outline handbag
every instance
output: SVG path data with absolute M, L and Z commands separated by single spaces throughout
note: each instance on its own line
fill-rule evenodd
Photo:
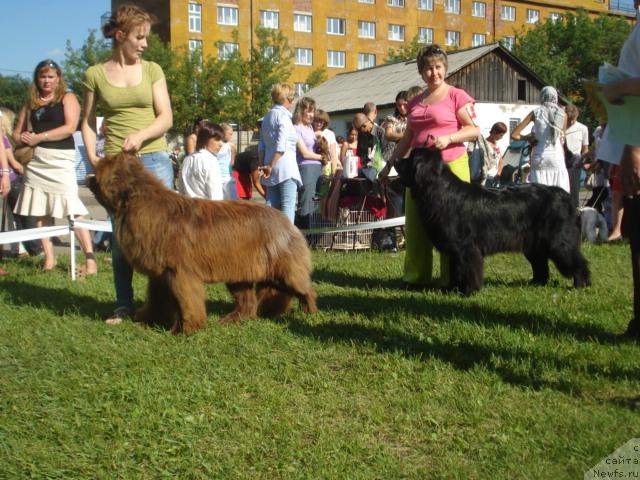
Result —
M 481 183 L 483 174 L 484 152 L 480 145 L 479 141 L 477 140 L 473 142 L 473 147 L 469 154 L 469 158 L 470 180 L 473 183 Z
M 470 175 L 470 182 L 473 183 L 482 184 L 486 177 L 488 168 L 489 158 L 489 148 L 484 137 L 481 134 L 476 140 L 471 143 L 472 149 L 468 151 Z
M 17 161 L 24 166 L 25 166 L 32 160 L 34 153 L 35 148 L 31 146 L 27 145 L 22 145 L 14 148 L 13 153 L 16 160 Z M 32 131 L 32 127 L 30 119 L 30 108 L 27 111 L 27 131 Z
M 34 153 L 35 148 L 27 145 L 23 145 L 25 146 L 16 147 L 13 152 L 15 158 L 21 165 L 25 166 L 32 160 Z

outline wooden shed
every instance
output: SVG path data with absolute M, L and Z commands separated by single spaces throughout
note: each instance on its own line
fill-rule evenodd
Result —
M 539 104 L 539 92 L 547 84 L 508 50 L 498 43 L 448 53 L 447 83 L 465 89 L 476 101 L 476 111 L 482 132 L 486 135 L 494 122 L 501 121 L 513 129 L 525 115 Z M 391 63 L 337 75 L 305 94 L 315 99 L 317 107 L 330 113 L 332 128 L 340 135 L 344 135 L 355 113 L 360 112 L 366 102 L 373 102 L 377 105 L 380 119 L 394 110 L 396 92 L 418 85 L 424 87 L 424 82 L 418 72 L 416 60 Z M 508 144 L 508 136 L 505 136 L 503 148 Z

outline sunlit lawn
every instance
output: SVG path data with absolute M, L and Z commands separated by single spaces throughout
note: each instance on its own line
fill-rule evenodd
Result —
M 108 328 L 100 319 L 111 311 L 113 296 L 111 270 L 103 255 L 101 275 L 83 282 L 70 283 L 64 266 L 52 274 L 38 273 L 35 259 L 8 259 L 2 265 L 13 273 L 0 282 L 0 478 L 181 478 L 251 478 L 420 479 L 581 478 L 586 469 L 639 433 L 640 418 L 628 401 L 640 394 L 640 347 L 614 339 L 631 317 L 631 287 L 628 245 L 583 246 L 593 270 L 593 287 L 576 291 L 555 270 L 549 287 L 529 287 L 530 267 L 520 255 L 500 255 L 487 260 L 485 289 L 469 298 L 435 292 L 405 292 L 399 281 L 404 254 L 314 252 L 314 280 L 319 296 L 320 313 L 307 317 L 296 310 L 280 319 L 251 321 L 235 327 L 220 327 L 215 319 L 231 309 L 231 299 L 222 286 L 209 286 L 209 326 L 192 337 L 180 337 L 127 324 Z M 137 297 L 142 301 L 146 279 L 135 277 Z

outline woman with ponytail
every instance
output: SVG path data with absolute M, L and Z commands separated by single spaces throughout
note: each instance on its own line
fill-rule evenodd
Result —
M 161 179 L 166 186 L 171 188 L 173 180 L 173 171 L 164 135 L 174 122 L 165 78 L 161 67 L 155 63 L 143 60 L 142 55 L 146 49 L 154 18 L 148 13 L 134 5 L 124 4 L 117 8 L 103 28 L 104 37 L 113 41 L 112 55 L 105 63 L 92 66 L 86 71 L 84 83 L 85 89 L 84 106 L 85 110 L 82 121 L 82 133 L 89 160 L 94 166 L 100 160 L 95 152 L 96 134 L 96 105 L 100 107 L 108 126 L 105 138 L 105 154 L 116 154 L 122 151 L 136 154 L 147 169 Z M 132 269 L 124 257 L 118 245 L 114 242 L 112 256 L 116 297 L 116 308 L 112 316 L 106 320 L 109 325 L 118 324 L 133 313 Z

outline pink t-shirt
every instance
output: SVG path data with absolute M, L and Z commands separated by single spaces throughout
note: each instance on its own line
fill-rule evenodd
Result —
M 450 86 L 447 95 L 441 100 L 433 104 L 427 105 L 422 103 L 423 95 L 416 96 L 408 105 L 408 121 L 413 134 L 411 148 L 427 146 L 432 145 L 432 139 L 427 144 L 428 134 L 435 137 L 452 135 L 463 127 L 456 114 L 464 105 L 475 102 L 473 98 L 463 90 Z M 464 143 L 453 143 L 442 151 L 442 157 L 445 162 L 451 162 L 461 157 L 466 151 Z

